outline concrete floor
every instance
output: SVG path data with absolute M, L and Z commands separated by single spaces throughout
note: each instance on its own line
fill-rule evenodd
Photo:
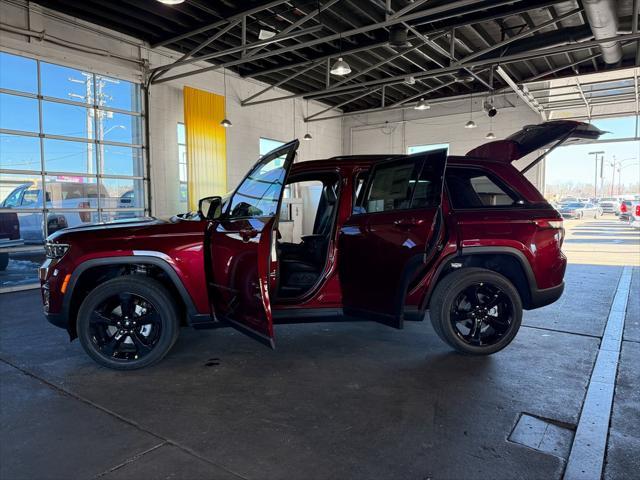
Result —
M 86 356 L 77 342 L 69 343 L 65 332 L 47 324 L 41 314 L 38 294 L 34 291 L 0 295 L 0 402 L 1 408 L 0 479 L 62 478 L 287 478 L 379 478 L 390 479 L 499 478 L 560 479 L 615 290 L 623 268 L 614 258 L 606 265 L 572 264 L 568 269 L 566 293 L 558 303 L 525 314 L 524 325 L 511 347 L 489 358 L 468 358 L 453 353 L 437 338 L 428 322 L 410 323 L 400 332 L 375 323 L 291 325 L 277 327 L 278 351 L 272 352 L 234 330 L 200 331 L 184 329 L 175 347 L 162 363 L 146 370 L 120 373 L 100 368 Z M 634 270 L 611 422 L 604 477 L 608 479 L 631 478 L 640 468 L 640 305 L 640 270 Z M 523 414 L 550 421 L 561 432 L 547 453 L 516 443 L 514 428 Z

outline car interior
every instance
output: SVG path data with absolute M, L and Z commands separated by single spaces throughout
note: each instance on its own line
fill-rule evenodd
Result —
M 295 177 L 288 181 L 285 191 L 278 227 L 277 244 L 279 264 L 279 276 L 278 297 L 283 298 L 297 298 L 309 292 L 317 283 L 325 267 L 331 239 L 334 229 L 339 197 L 339 178 L 334 172 Z M 301 226 L 296 233 L 286 234 L 287 222 L 298 222 Z

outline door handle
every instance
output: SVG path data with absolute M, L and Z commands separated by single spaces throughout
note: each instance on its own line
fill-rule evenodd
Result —
M 396 227 L 403 229 L 409 229 L 424 224 L 424 220 L 422 219 L 408 218 L 406 219 L 400 219 L 393 222 Z
M 250 238 L 255 238 L 258 234 L 258 230 L 251 228 L 240 229 L 239 233 L 242 238 L 243 242 L 249 242 Z

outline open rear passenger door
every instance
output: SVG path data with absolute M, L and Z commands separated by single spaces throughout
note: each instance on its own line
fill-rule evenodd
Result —
M 272 151 L 261 158 L 239 185 L 223 207 L 221 216 L 208 225 L 205 248 L 209 253 L 207 262 L 210 300 L 216 318 L 230 323 L 233 327 L 274 348 L 274 334 L 269 291 L 277 273 L 277 262 L 275 246 L 275 234 L 285 183 L 300 142 L 295 140 Z
M 339 239 L 339 261 L 344 310 L 346 314 L 377 320 L 398 328 L 402 328 L 405 294 L 417 275 L 434 253 L 442 227 L 441 208 L 444 172 L 447 156 L 446 148 L 382 161 L 374 166 L 368 177 L 367 184 L 354 213 L 341 228 Z

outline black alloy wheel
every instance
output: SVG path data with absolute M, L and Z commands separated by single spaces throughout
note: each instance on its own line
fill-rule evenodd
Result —
M 155 308 L 147 299 L 129 292 L 123 292 L 106 298 L 94 308 L 89 321 L 91 340 L 101 353 L 116 360 L 137 360 L 149 354 L 157 344 L 161 335 L 162 325 L 159 315 Z
M 98 363 L 109 368 L 124 370 L 131 370 L 151 365 L 163 358 L 176 341 L 179 329 L 179 317 L 175 302 L 171 294 L 160 282 L 145 276 L 132 275 L 119 277 L 108 281 L 93 289 L 84 300 L 78 312 L 77 329 L 79 339 L 86 353 Z
M 501 340 L 509 330 L 513 320 L 512 305 L 508 296 L 496 285 L 485 282 L 480 282 L 469 286 L 459 293 L 451 305 L 450 314 L 450 320 L 455 333 L 462 341 L 474 346 L 493 345 Z
M 486 355 L 494 353 L 509 345 L 517 333 L 521 324 L 523 307 L 519 292 L 507 278 L 492 270 L 472 267 L 459 269 L 448 274 L 437 284 L 430 301 L 429 314 L 434 329 L 440 338 L 459 352 L 474 355 Z

